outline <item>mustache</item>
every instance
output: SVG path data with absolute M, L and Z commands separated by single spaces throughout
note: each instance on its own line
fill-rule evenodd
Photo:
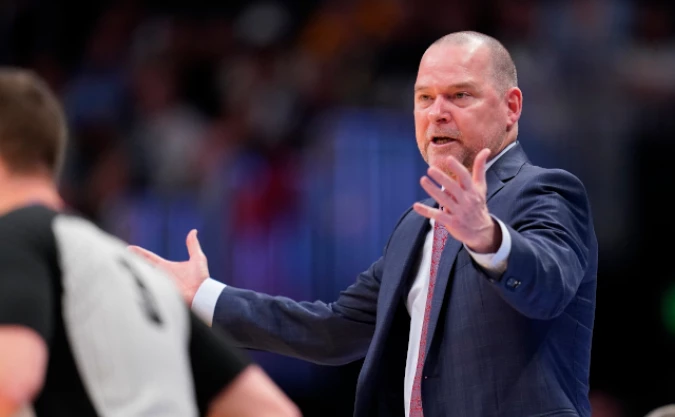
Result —
M 435 137 L 447 137 L 458 140 L 462 138 L 462 134 L 459 130 L 450 128 L 441 128 L 439 129 L 435 129 L 427 131 L 426 136 L 427 140 L 431 141 Z

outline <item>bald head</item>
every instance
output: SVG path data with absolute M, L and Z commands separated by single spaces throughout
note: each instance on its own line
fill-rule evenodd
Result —
M 675 417 L 675 404 L 671 404 L 669 405 L 663 406 L 656 409 L 650 412 L 646 417 Z
M 446 45 L 459 46 L 471 44 L 475 44 L 486 48 L 490 58 L 491 68 L 491 74 L 495 82 L 495 87 L 501 91 L 505 91 L 510 88 L 518 86 L 517 73 L 515 65 L 509 52 L 499 41 L 492 37 L 478 32 L 470 31 L 462 31 L 449 34 L 442 37 L 435 41 L 430 47 L 441 45 Z

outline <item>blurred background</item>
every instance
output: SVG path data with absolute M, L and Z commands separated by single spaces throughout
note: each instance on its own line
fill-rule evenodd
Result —
M 565 168 L 583 179 L 590 194 L 600 246 L 599 286 L 591 377 L 594 417 L 638 417 L 675 399 L 675 273 L 672 262 L 675 222 L 666 197 L 675 187 L 675 177 L 669 167 L 675 148 L 675 16 L 667 1 L 621 0 L 362 0 L 226 1 L 211 5 L 205 1 L 107 1 L 89 2 L 6 0 L 0 2 L 0 58 L 3 64 L 31 67 L 48 80 L 65 104 L 72 135 L 62 187 L 69 204 L 110 232 L 173 260 L 186 260 L 185 237 L 190 228 L 197 228 L 213 277 L 231 285 L 307 300 L 331 301 L 378 257 L 398 217 L 413 201 L 426 197 L 418 182 L 426 167 L 415 145 L 412 117 L 412 89 L 421 53 L 438 37 L 457 30 L 477 30 L 497 37 L 513 54 L 525 100 L 519 139 L 535 165 Z M 333 369 L 265 353 L 251 353 L 309 416 L 350 416 L 359 363 Z

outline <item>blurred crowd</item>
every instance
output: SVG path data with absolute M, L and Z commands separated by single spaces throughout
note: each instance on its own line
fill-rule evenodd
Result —
M 124 193 L 149 190 L 164 195 L 208 190 L 226 167 L 251 158 L 258 162 L 256 176 L 279 180 L 258 179 L 255 190 L 242 186 L 240 202 L 248 208 L 283 205 L 292 189 L 294 156 L 325 137 L 312 126 L 317 115 L 344 106 L 394 108 L 405 114 L 411 112 L 411 89 L 419 57 L 429 43 L 444 33 L 468 29 L 484 31 L 502 40 L 514 55 L 525 100 L 521 140 L 540 157 L 538 163 L 568 166 L 586 180 L 594 199 L 604 245 L 616 245 L 617 224 L 625 224 L 630 198 L 625 182 L 632 180 L 629 172 L 631 141 L 662 123 L 675 89 L 673 15 L 666 2 L 618 0 L 483 0 L 469 3 L 455 0 L 375 0 L 233 1 L 218 5 L 196 2 L 119 1 L 87 5 L 33 0 L 3 2 L 0 8 L 3 29 L 0 56 L 5 63 L 32 67 L 49 80 L 64 101 L 70 119 L 73 139 L 63 185 L 72 205 L 102 222 L 105 210 Z M 245 215 L 243 221 L 259 221 L 270 209 L 261 208 Z
M 212 5 L 205 2 L 116 1 L 83 3 L 33 0 L 7 0 L 0 3 L 0 58 L 4 64 L 30 67 L 46 78 L 62 99 L 70 122 L 71 141 L 61 184 L 68 202 L 76 209 L 123 238 L 135 238 L 128 214 L 136 201 L 171 199 L 195 201 L 203 211 L 213 210 L 241 236 L 266 230 L 297 212 L 302 188 L 301 161 L 330 147 L 331 133 L 319 121 L 340 109 L 385 109 L 400 118 L 412 118 L 412 89 L 420 56 L 433 40 L 455 30 L 478 30 L 499 38 L 513 54 L 525 100 L 519 138 L 537 164 L 567 168 L 585 180 L 592 200 L 603 259 L 616 263 L 634 251 L 641 222 L 633 220 L 646 209 L 639 202 L 652 197 L 643 190 L 646 176 L 659 177 L 661 171 L 644 169 L 645 160 L 667 165 L 667 159 L 641 158 L 641 154 L 668 154 L 675 129 L 675 17 L 667 1 L 595 0 L 362 0 L 230 1 Z M 603 393 L 596 417 L 623 415 Z

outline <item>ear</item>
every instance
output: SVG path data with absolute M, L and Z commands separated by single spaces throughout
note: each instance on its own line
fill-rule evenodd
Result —
M 505 99 L 505 103 L 507 107 L 507 131 L 512 129 L 513 127 L 518 121 L 521 115 L 522 109 L 522 91 L 517 87 L 512 87 L 506 92 Z

